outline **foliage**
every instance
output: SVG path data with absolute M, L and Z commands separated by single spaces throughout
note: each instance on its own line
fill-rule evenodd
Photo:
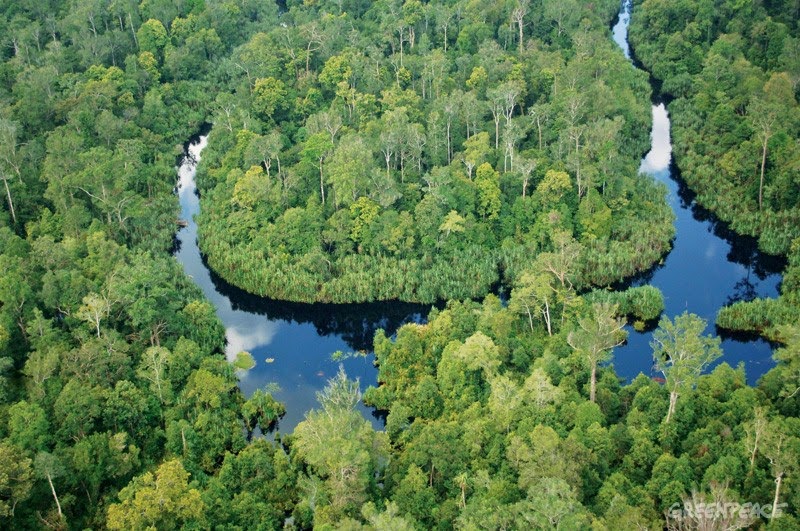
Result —
M 288 2 L 279 22 L 277 4 L 251 1 L 207 2 L 49 0 L 0 4 L 0 181 L 0 528 L 222 529 L 337 528 L 660 528 L 669 505 L 728 481 L 723 500 L 787 502 L 786 528 L 797 522 L 798 394 L 796 298 L 800 243 L 791 248 L 794 183 L 796 14 L 790 5 L 731 3 L 691 19 L 693 3 L 657 4 L 674 16 L 648 19 L 662 22 L 671 64 L 686 63 L 688 75 L 656 72 L 669 92 L 696 105 L 702 126 L 721 134 L 697 143 L 728 178 L 743 166 L 751 176 L 729 187 L 717 180 L 721 199 L 741 193 L 742 226 L 758 226 L 764 248 L 791 251 L 781 300 L 734 305 L 719 320 L 769 333 L 781 343 L 776 366 L 753 389 L 742 371 L 723 364 L 699 375 L 718 347 L 689 316 L 664 321 L 660 355 L 688 342 L 701 360 L 668 369 L 666 388 L 644 375 L 623 386 L 604 354 L 621 338 L 619 314 L 653 320 L 664 304 L 657 291 L 641 287 L 622 292 L 591 291 L 648 268 L 667 248 L 672 232 L 663 189 L 635 176 L 638 159 L 647 143 L 647 81 L 614 50 L 606 34 L 618 2 Z M 379 332 L 374 341 L 380 383 L 363 398 L 387 412 L 385 431 L 377 431 L 358 411 L 361 389 L 341 372 L 293 434 L 272 441 L 261 437 L 285 411 L 266 388 L 243 397 L 232 365 L 223 358 L 224 332 L 212 306 L 171 257 L 177 209 L 173 163 L 180 144 L 206 122 L 215 124 L 199 178 L 203 194 L 201 241 L 216 271 L 253 291 L 296 300 L 342 300 L 481 298 L 500 277 L 512 288 L 507 307 L 497 296 L 448 303 L 422 323 L 405 325 L 392 339 Z M 675 102 L 676 128 L 693 118 Z M 670 390 L 679 392 L 669 424 Z M 686 43 L 706 38 L 699 51 Z
M 667 251 L 673 230 L 662 187 L 636 175 L 649 119 L 646 78 L 619 55 L 604 33 L 615 10 L 612 2 L 573 6 L 569 17 L 541 6 L 525 10 L 513 35 L 506 30 L 515 8 L 512 2 L 487 9 L 470 4 L 462 13 L 438 2 L 424 5 L 411 1 L 357 6 L 308 4 L 290 6 L 286 25 L 257 34 L 232 52 L 245 76 L 231 77 L 213 118 L 215 125 L 197 178 L 202 191 L 199 243 L 211 267 L 230 283 L 256 294 L 282 300 L 341 303 L 396 299 L 417 302 L 484 297 L 497 282 L 516 283 L 530 257 L 557 249 L 551 234 L 564 232 L 583 246 L 575 281 L 579 286 L 606 286 L 647 268 Z M 265 150 L 264 138 L 281 139 Z M 480 13 L 481 24 L 466 23 Z

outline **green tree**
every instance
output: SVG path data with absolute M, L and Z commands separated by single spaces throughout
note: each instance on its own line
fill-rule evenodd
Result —
M 54 484 L 53 480 L 64 475 L 65 470 L 59 458 L 51 453 L 42 451 L 36 454 L 34 462 L 34 469 L 37 477 L 41 479 L 46 479 L 57 508 L 57 512 L 59 519 L 63 518 L 62 508 Z
M 325 205 L 325 183 L 323 163 L 328 157 L 334 147 L 327 134 L 321 132 L 310 135 L 304 143 L 300 153 L 302 159 L 312 166 L 318 169 L 319 177 L 321 204 Z
M 253 94 L 253 107 L 256 112 L 267 121 L 273 120 L 277 111 L 284 105 L 287 92 L 285 85 L 281 80 L 271 77 L 256 79 L 252 90 Z
M 439 228 L 439 232 L 445 232 L 444 237 L 447 238 L 452 233 L 460 233 L 465 231 L 464 225 L 465 219 L 461 216 L 460 216 L 456 210 L 451 210 L 445 217 Z
M 110 304 L 108 300 L 102 296 L 95 293 L 91 293 L 83 297 L 83 304 L 76 313 L 76 317 L 91 324 L 95 328 L 96 336 L 99 338 L 101 334 L 101 321 L 108 316 L 110 309 Z
M 618 306 L 606 303 L 594 303 L 591 308 L 591 314 L 579 319 L 577 329 L 569 333 L 567 340 L 570 346 L 581 354 L 588 363 L 590 371 L 590 402 L 596 402 L 597 365 L 611 359 L 613 348 L 622 344 L 627 337 L 627 333 L 623 328 L 625 324 L 624 320 L 618 317 Z
M 6 199 L 13 223 L 17 224 L 17 218 L 10 184 L 13 178 L 18 182 L 21 180 L 21 163 L 18 149 L 19 147 L 17 139 L 17 124 L 5 119 L 0 119 L 0 178 L 3 182 L 6 194 Z
M 373 169 L 373 160 L 372 155 L 366 144 L 360 135 L 349 134 L 344 136 L 334 150 L 327 165 L 327 182 L 332 185 L 334 193 L 334 202 L 336 209 L 341 205 L 348 206 L 356 201 L 359 197 L 367 194 L 367 184 Z
M 8 410 L 8 421 L 9 439 L 11 443 L 32 455 L 45 449 L 51 439 L 50 425 L 45 411 L 37 404 L 21 400 L 11 406 Z
M 339 373 L 317 397 L 323 409 L 310 411 L 295 430 L 293 451 L 310 466 L 311 471 L 325 480 L 328 503 L 327 508 L 316 508 L 315 525 L 333 522 L 346 515 L 353 516 L 367 499 L 372 489 L 374 479 L 386 463 L 388 456 L 388 442 L 383 433 L 377 433 L 355 408 L 361 398 L 358 381 L 349 381 L 342 368 Z
M 3 442 L 0 446 L 0 517 L 9 517 L 13 518 L 15 509 L 18 504 L 29 498 L 33 484 L 33 475 L 32 460 L 24 455 L 22 451 L 10 444 Z
M 781 490 L 785 476 L 793 476 L 798 470 L 798 463 L 800 463 L 800 438 L 796 435 L 800 426 L 795 418 L 779 418 L 770 421 L 766 430 L 762 450 L 763 454 L 769 461 L 771 471 L 775 481 L 775 486 L 771 517 L 774 518 L 778 515 Z
M 659 328 L 654 332 L 651 346 L 654 352 L 655 367 L 664 375 L 670 398 L 665 423 L 669 423 L 675 412 L 678 396 L 694 388 L 704 369 L 722 354 L 719 337 L 703 336 L 702 334 L 706 327 L 706 321 L 694 314 L 686 312 L 674 318 L 674 322 L 665 316 L 659 323 Z
M 499 217 L 501 205 L 501 192 L 499 184 L 499 174 L 487 163 L 483 163 L 477 169 L 475 181 L 478 193 L 478 214 L 487 219 L 496 219 Z
M 191 487 L 188 480 L 190 475 L 184 468 L 179 460 L 173 459 L 165 462 L 158 467 L 155 472 L 148 472 L 132 480 L 130 484 L 119 492 L 119 503 L 109 505 L 106 524 L 109 529 L 132 530 L 157 529 L 177 529 L 186 526 L 202 526 L 204 521 L 204 505 L 199 491 Z
M 532 333 L 534 330 L 534 317 L 538 318 L 540 314 L 549 335 L 553 334 L 553 312 L 556 306 L 556 292 L 551 275 L 541 272 L 525 271 L 520 276 L 511 292 L 511 298 L 509 302 L 509 309 L 516 313 L 525 313 Z
M 150 52 L 153 56 L 157 57 L 162 61 L 164 57 L 164 50 L 169 41 L 167 31 L 163 23 L 159 20 L 153 19 L 149 19 L 140 26 L 136 33 L 136 36 L 140 51 L 145 52 Z

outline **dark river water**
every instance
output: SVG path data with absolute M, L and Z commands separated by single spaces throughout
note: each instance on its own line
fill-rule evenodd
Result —
M 422 320 L 431 307 L 396 302 L 352 305 L 295 304 L 256 297 L 230 285 L 208 269 L 197 246 L 197 228 L 193 218 L 200 210 L 194 181 L 196 166 L 207 140 L 205 135 L 191 140 L 178 170 L 178 190 L 183 218 L 189 225 L 178 232 L 176 257 L 213 305 L 226 330 L 226 355 L 232 361 L 241 350 L 249 351 L 257 362 L 254 368 L 240 374 L 240 388 L 247 397 L 257 389 L 276 384 L 281 389 L 273 395 L 287 406 L 287 414 L 279 421 L 278 430 L 288 434 L 317 403 L 316 394 L 337 371 L 341 362 L 350 378 L 359 378 L 362 388 L 376 383 L 377 372 L 371 348 L 373 334 L 379 327 L 392 335 L 402 323 Z M 709 213 L 695 204 L 691 193 L 682 182 L 672 161 L 669 118 L 663 103 L 653 105 L 652 147 L 641 164 L 642 178 L 653 178 L 665 184 L 668 190 L 668 200 L 676 215 L 676 235 L 673 249 L 662 263 L 631 281 L 627 285 L 653 284 L 665 294 L 666 315 L 673 317 L 687 310 L 708 319 L 710 332 L 715 332 L 713 322 L 720 307 L 735 301 L 777 296 L 783 262 L 757 253 L 754 240 L 735 236 Z M 753 383 L 773 365 L 770 345 L 761 339 L 724 337 L 722 360 L 734 365 L 744 361 L 749 382 Z M 614 367 L 620 376 L 630 380 L 640 373 L 652 374 L 651 330 L 640 334 L 629 328 L 629 342 L 615 351 Z M 627 57 L 631 58 L 626 31 L 630 20 L 630 3 L 625 3 L 612 35 Z M 383 425 L 380 417 L 369 408 L 363 407 L 363 412 L 377 427 Z M 339 351 L 352 355 L 339 362 L 332 355 Z
M 719 360 L 735 366 L 740 362 L 744 362 L 748 381 L 752 384 L 773 365 L 771 345 L 759 338 L 726 335 L 714 328 L 717 311 L 723 306 L 739 300 L 750 300 L 757 297 L 777 297 L 784 260 L 759 253 L 754 239 L 737 236 L 709 212 L 695 203 L 694 196 L 682 180 L 672 158 L 669 116 L 664 104 L 655 101 L 653 109 L 652 148 L 641 162 L 640 172 L 666 185 L 668 192 L 668 201 L 676 215 L 676 234 L 672 250 L 662 263 L 631 281 L 629 285 L 651 284 L 661 289 L 665 298 L 665 314 L 671 318 L 687 310 L 706 319 L 709 324 L 708 332 L 721 335 L 724 354 Z M 638 333 L 630 329 L 628 344 L 615 351 L 614 365 L 618 374 L 630 380 L 641 372 L 651 374 L 652 365 L 651 332 Z M 627 38 L 631 14 L 631 0 L 624 0 L 619 18 L 612 30 L 613 37 L 627 58 L 632 59 Z
M 421 320 L 430 311 L 430 306 L 401 303 L 384 303 L 349 305 L 302 304 L 270 300 L 254 296 L 228 284 L 207 267 L 197 245 L 197 227 L 193 218 L 200 210 L 194 179 L 201 152 L 206 145 L 207 136 L 200 136 L 191 140 L 178 170 L 178 191 L 183 219 L 189 223 L 176 234 L 179 242 L 176 258 L 213 305 L 226 330 L 226 356 L 232 361 L 239 351 L 249 351 L 257 362 L 254 368 L 240 374 L 240 387 L 246 396 L 270 384 L 277 384 L 281 390 L 273 395 L 287 406 L 287 414 L 279 421 L 278 430 L 289 434 L 303 418 L 305 413 L 317 405 L 316 394 L 337 371 L 341 362 L 350 378 L 359 378 L 363 390 L 378 380 L 371 350 L 372 339 L 376 330 L 382 328 L 391 335 L 402 323 Z M 369 408 L 363 407 L 364 415 L 380 427 L 383 421 Z M 340 361 L 333 360 L 332 355 L 339 351 L 351 355 Z

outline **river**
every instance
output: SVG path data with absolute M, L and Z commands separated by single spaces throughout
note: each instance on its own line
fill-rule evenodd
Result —
M 377 371 L 371 349 L 373 335 L 379 327 L 391 335 L 402 323 L 423 320 L 431 306 L 402 303 L 382 303 L 351 305 L 302 304 L 269 300 L 252 295 L 228 284 L 208 268 L 197 245 L 197 228 L 194 218 L 200 207 L 194 179 L 201 153 L 207 142 L 207 135 L 201 135 L 192 139 L 185 147 L 185 154 L 178 169 L 178 191 L 182 217 L 188 224 L 178 232 L 176 258 L 213 305 L 226 330 L 226 355 L 230 361 L 242 350 L 251 352 L 257 364 L 252 370 L 241 372 L 239 386 L 246 396 L 270 384 L 278 384 L 280 390 L 273 395 L 287 406 L 287 414 L 278 422 L 278 430 L 289 434 L 303 418 L 306 411 L 317 406 L 316 393 L 323 389 L 328 379 L 336 374 L 341 362 L 349 376 L 360 380 L 362 389 L 377 383 Z M 382 419 L 372 409 L 362 406 L 363 413 L 377 427 L 382 427 Z M 331 358 L 338 351 L 352 355 L 340 362 Z
M 784 260 L 759 253 L 755 239 L 736 235 L 724 224 L 694 201 L 694 195 L 685 185 L 672 158 L 669 116 L 664 103 L 655 98 L 652 111 L 651 149 L 642 161 L 640 172 L 665 184 L 668 190 L 668 201 L 676 216 L 676 234 L 671 251 L 664 260 L 649 271 L 631 280 L 628 285 L 650 284 L 661 289 L 665 298 L 665 314 L 671 318 L 687 310 L 709 321 L 709 332 L 721 335 L 724 354 L 717 363 L 724 361 L 734 366 L 743 361 L 748 381 L 751 385 L 774 364 L 771 345 L 760 338 L 726 334 L 714 327 L 717 313 L 722 306 L 741 300 L 751 300 L 757 297 L 776 297 L 782 277 L 780 273 L 785 265 Z M 615 350 L 614 366 L 620 376 L 630 380 L 641 372 L 650 375 L 652 368 L 651 330 L 640 333 L 629 328 L 628 344 Z M 633 59 L 627 38 L 632 8 L 631 0 L 623 0 L 618 20 L 611 30 L 613 38 L 628 59 Z
M 337 371 L 340 362 L 350 377 L 359 378 L 362 388 L 376 383 L 377 371 L 374 365 L 371 344 L 375 329 L 382 328 L 392 335 L 402 323 L 423 320 L 431 306 L 396 303 L 345 305 L 301 304 L 275 301 L 254 296 L 230 285 L 208 269 L 197 246 L 197 227 L 193 218 L 200 210 L 194 178 L 201 153 L 208 141 L 205 133 L 190 140 L 178 169 L 178 191 L 182 215 L 188 224 L 178 232 L 176 257 L 213 305 L 226 330 L 226 356 L 231 360 L 244 349 L 255 357 L 256 367 L 240 374 L 240 388 L 246 396 L 274 382 L 281 389 L 273 395 L 287 406 L 287 412 L 277 425 L 280 432 L 289 433 L 317 403 L 315 395 Z M 630 281 L 626 285 L 653 284 L 665 294 L 666 315 L 673 317 L 687 310 L 708 319 L 711 332 L 719 308 L 734 301 L 777 296 L 784 262 L 758 253 L 754 239 L 738 237 L 694 202 L 672 161 L 669 118 L 664 103 L 653 104 L 652 147 L 641 163 L 642 178 L 653 178 L 667 185 L 669 202 L 676 214 L 676 235 L 671 253 L 661 263 Z M 723 336 L 724 360 L 733 365 L 744 362 L 750 384 L 773 366 L 771 345 L 761 339 Z M 640 373 L 652 375 L 651 330 L 640 333 L 629 327 L 629 342 L 615 351 L 614 367 L 620 376 L 629 381 Z M 626 37 L 631 11 L 630 2 L 625 2 L 612 34 L 627 58 L 632 58 Z M 379 428 L 382 424 L 380 416 L 371 409 L 362 406 L 363 413 Z M 360 354 L 336 362 L 331 356 L 337 351 Z

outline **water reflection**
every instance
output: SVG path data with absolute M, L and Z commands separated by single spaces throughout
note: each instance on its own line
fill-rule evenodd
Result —
M 672 148 L 670 138 L 670 123 L 668 113 L 664 104 L 661 103 L 652 107 L 651 149 L 642 161 L 639 171 L 651 175 L 657 172 L 668 171 L 672 156 Z
M 632 0 L 623 0 L 616 24 L 612 28 L 612 38 L 621 49 L 626 59 L 631 59 L 631 53 L 629 43 L 627 38 L 627 34 L 630 21 L 632 6 Z

